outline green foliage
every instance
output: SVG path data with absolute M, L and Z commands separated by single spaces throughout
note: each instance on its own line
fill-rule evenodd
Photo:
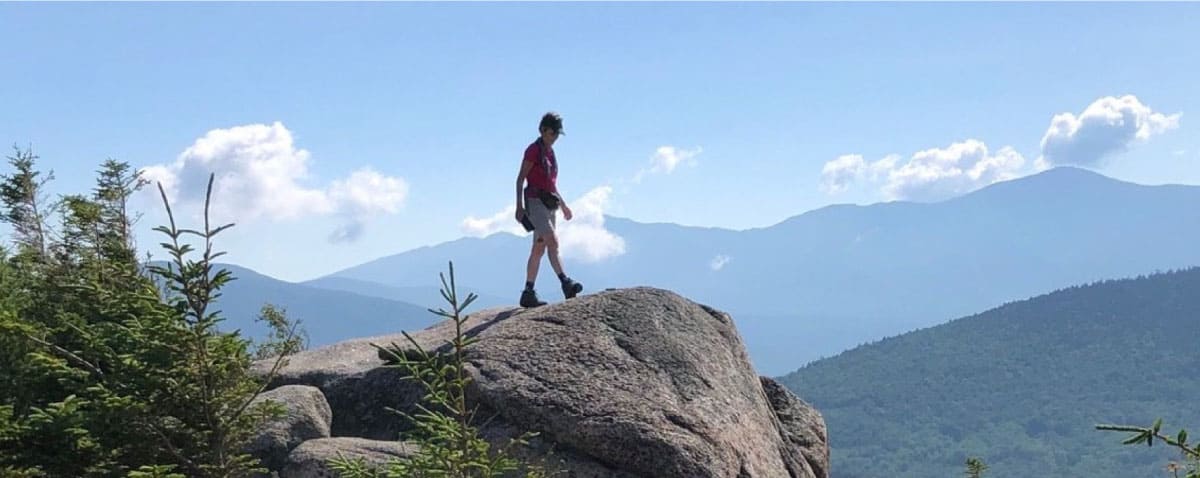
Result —
M 102 165 L 99 175 L 93 201 L 97 204 L 97 222 L 100 226 L 96 231 L 97 241 L 101 254 L 123 264 L 135 263 L 136 259 L 136 248 L 133 239 L 133 228 L 137 218 L 130 216 L 127 206 L 130 195 L 149 183 L 137 173 L 131 172 L 129 164 L 108 158 Z
M 251 406 L 253 399 L 265 389 L 266 383 L 255 381 L 249 374 L 250 360 L 249 341 L 236 334 L 221 333 L 217 328 L 221 318 L 211 306 L 220 295 L 220 289 L 234 279 L 227 270 L 214 270 L 214 261 L 224 253 L 213 250 L 213 237 L 234 225 L 226 224 L 214 227 L 210 224 L 208 211 L 214 178 L 210 175 L 205 201 L 203 230 L 178 229 L 161 184 L 159 190 L 168 213 L 169 225 L 154 228 L 169 238 L 171 242 L 162 244 L 171 258 L 170 266 L 151 266 L 151 271 L 164 279 L 168 290 L 167 304 L 177 315 L 182 330 L 180 346 L 187 356 L 172 369 L 171 393 L 155 404 L 173 412 L 150 425 L 167 444 L 171 454 L 188 476 L 243 476 L 266 470 L 259 467 L 256 459 L 241 451 L 251 438 L 256 426 L 279 409 L 268 404 Z M 194 248 L 180 241 L 188 235 L 198 238 L 203 247 L 199 260 L 188 259 Z M 272 375 L 282 363 L 284 352 L 276 362 Z
M 303 330 L 299 330 L 299 321 L 292 321 L 288 319 L 286 310 L 269 303 L 263 305 L 256 321 L 266 322 L 269 327 L 269 336 L 263 343 L 255 345 L 253 354 L 255 360 L 260 360 L 293 354 L 306 349 L 308 344 L 308 336 Z
M 54 177 L 52 172 L 42 179 L 40 172 L 36 170 L 35 164 L 38 157 L 29 150 L 22 150 L 14 146 L 15 155 L 6 157 L 14 171 L 12 174 L 0 176 L 0 199 L 6 208 L 0 213 L 0 219 L 13 227 L 15 240 L 18 245 L 17 255 L 29 254 L 46 255 L 46 238 L 47 217 L 53 214 L 54 205 L 49 205 L 43 195 L 43 185 Z
M 32 152 L 19 150 L 9 161 L 15 172 L 0 179 L 1 218 L 13 227 L 13 255 L 0 250 L 0 476 L 103 477 L 115 476 L 170 477 L 246 476 L 259 469 L 255 460 L 240 451 L 260 421 L 279 410 L 276 405 L 249 406 L 265 384 L 249 376 L 250 353 L 247 339 L 215 330 L 220 317 L 210 306 L 231 277 L 210 266 L 219 253 L 212 250 L 212 237 L 231 225 L 209 228 L 205 203 L 205 228 L 198 231 L 178 229 L 163 195 L 171 226 L 156 229 L 168 236 L 173 265 L 153 270 L 166 292 L 136 259 L 126 201 L 145 182 L 123 162 L 105 161 L 94 194 L 66 196 L 47 204 Z M 179 244 L 181 236 L 196 235 L 205 246 L 200 260 L 190 260 L 191 247 Z M 48 210 L 60 213 L 59 228 L 50 227 Z
M 965 461 L 966 469 L 965 473 L 968 478 L 982 478 L 985 472 L 988 468 L 986 464 L 979 457 L 970 457 Z
M 1166 469 L 1178 478 L 1180 472 L 1185 473 L 1185 478 L 1200 478 L 1200 443 L 1193 446 L 1188 443 L 1188 432 L 1183 428 L 1173 437 L 1161 434 L 1162 418 L 1155 421 L 1151 426 L 1146 428 L 1126 425 L 1096 425 L 1096 429 L 1106 431 L 1114 431 L 1132 433 L 1122 444 L 1129 445 L 1136 445 L 1144 442 L 1148 447 L 1153 446 L 1156 439 L 1160 442 L 1175 448 L 1180 452 L 1181 462 L 1169 462 Z
M 419 478 L 487 478 L 518 475 L 533 478 L 550 476 L 542 466 L 524 462 L 514 456 L 515 446 L 526 446 L 535 433 L 526 433 L 497 448 L 482 438 L 474 424 L 478 408 L 468 406 L 465 393 L 470 380 L 465 368 L 467 349 L 479 339 L 465 336 L 463 327 L 468 317 L 461 312 L 477 298 L 472 292 L 459 304 L 452 262 L 449 266 L 449 283 L 441 273 L 442 295 L 452 309 L 448 312 L 442 308 L 432 312 L 454 322 L 456 335 L 446 344 L 447 352 L 425 350 L 407 332 L 403 333 L 413 350 L 407 350 L 394 343 L 387 347 L 372 344 L 390 358 L 388 366 L 403 369 L 407 379 L 419 382 L 426 391 L 423 403 L 417 405 L 418 413 L 412 415 L 397 411 L 413 424 L 412 441 L 418 445 L 417 451 L 410 457 L 395 460 L 383 469 L 372 468 L 360 460 L 337 459 L 330 462 L 330 466 L 344 478 L 414 477 Z
M 829 429 L 832 461 L 839 464 L 839 478 L 886 476 L 898 478 L 960 475 L 967 456 L 986 456 L 990 475 L 1005 477 L 1030 476 L 1086 476 L 1090 478 L 1116 478 L 1161 476 L 1163 463 L 1176 456 L 1166 450 L 1116 448 L 1092 427 L 1097 423 L 1121 423 L 1157 416 L 1174 423 L 1196 423 L 1200 417 L 1194 398 L 1200 395 L 1200 379 L 1194 371 L 1200 356 L 1193 331 L 1200 313 L 1200 269 L 1193 269 L 1069 288 L 933 327 L 878 341 L 813 363 L 779 380 L 821 412 Z

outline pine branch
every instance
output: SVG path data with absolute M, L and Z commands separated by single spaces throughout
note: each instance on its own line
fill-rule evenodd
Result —
M 1124 441 L 1123 444 L 1136 444 L 1145 442 L 1148 446 L 1152 446 L 1155 438 L 1170 446 L 1178 448 L 1184 455 L 1194 459 L 1200 459 L 1200 444 L 1193 448 L 1187 445 L 1188 435 L 1186 430 L 1181 429 L 1175 438 L 1160 434 L 1162 419 L 1157 419 L 1151 427 L 1147 428 L 1133 426 L 1102 424 L 1095 426 L 1096 430 L 1125 432 L 1136 434 Z

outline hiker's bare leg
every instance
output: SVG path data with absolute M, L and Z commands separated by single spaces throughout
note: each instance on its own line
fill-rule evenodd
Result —
M 549 260 L 553 269 L 557 275 L 562 276 L 563 274 L 563 269 L 561 265 L 559 250 L 559 245 L 556 232 L 551 232 L 545 236 L 545 246 L 549 253 Z
M 527 282 L 536 282 L 536 278 L 538 273 L 540 262 L 547 248 L 546 242 L 535 237 L 527 264 Z

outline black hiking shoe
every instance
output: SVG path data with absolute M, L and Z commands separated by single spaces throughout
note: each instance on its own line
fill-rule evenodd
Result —
M 569 278 L 567 278 L 562 281 L 562 288 L 565 299 L 570 299 L 574 297 L 583 290 L 582 284 Z
M 526 289 L 522 292 L 519 304 L 523 307 L 528 308 L 536 307 L 546 305 L 546 302 L 540 301 L 535 290 L 531 289 Z

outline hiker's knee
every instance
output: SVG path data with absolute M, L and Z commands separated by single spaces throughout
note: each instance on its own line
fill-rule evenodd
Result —
M 545 241 L 539 238 L 534 241 L 531 251 L 531 254 L 536 257 L 541 257 L 545 252 L 547 248 Z
M 557 251 L 559 244 L 557 238 L 556 233 L 552 232 L 551 233 L 545 234 L 542 238 L 546 248 L 552 252 Z

